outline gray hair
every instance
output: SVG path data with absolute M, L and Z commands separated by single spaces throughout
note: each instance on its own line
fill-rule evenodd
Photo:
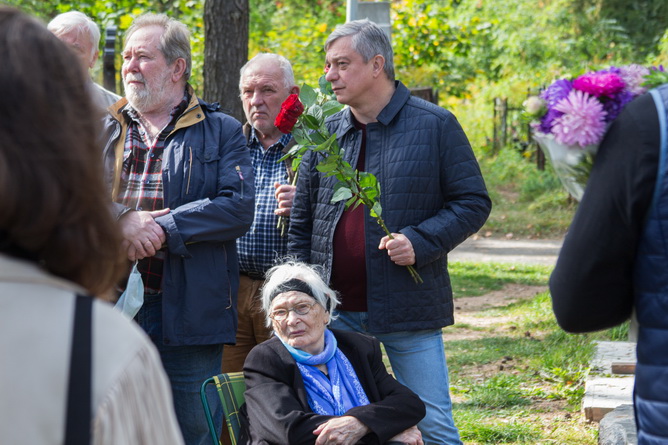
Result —
M 338 39 L 343 37 L 352 36 L 351 43 L 352 48 L 361 55 L 365 63 L 375 56 L 379 54 L 385 58 L 384 71 L 390 81 L 394 81 L 395 79 L 393 56 L 393 52 L 390 40 L 386 33 L 375 23 L 367 19 L 362 19 L 348 22 L 337 26 L 333 32 L 328 36 L 324 46 L 326 52 L 330 45 Z
M 78 11 L 70 11 L 58 15 L 51 20 L 47 25 L 47 29 L 57 36 L 68 33 L 75 30 L 87 36 L 92 44 L 92 48 L 91 57 L 99 50 L 100 30 L 97 24 L 86 15 Z
M 192 64 L 190 41 L 190 32 L 183 23 L 164 14 L 146 13 L 136 18 L 126 32 L 125 35 L 126 42 L 138 29 L 150 26 L 157 26 L 163 28 L 164 31 L 160 39 L 159 49 L 164 56 L 168 64 L 173 64 L 178 58 L 183 58 L 186 63 L 186 69 L 184 75 L 185 80 L 189 79 L 191 74 Z
M 285 89 L 291 89 L 295 84 L 293 69 L 290 61 L 286 58 L 280 55 L 272 53 L 259 53 L 243 65 L 240 71 L 239 87 L 241 92 L 243 78 L 246 70 L 256 64 L 263 62 L 272 62 L 278 65 L 278 67 L 282 70 Z
M 304 282 L 312 289 L 312 296 L 330 315 L 328 324 L 335 319 L 334 310 L 340 302 L 335 291 L 330 288 L 324 281 L 320 272 L 318 266 L 310 265 L 305 263 L 293 261 L 288 262 L 272 267 L 267 273 L 265 279 L 265 283 L 262 289 L 261 299 L 262 308 L 265 313 L 266 325 L 270 327 L 272 321 L 269 316 L 273 299 L 281 285 L 293 279 L 297 279 Z

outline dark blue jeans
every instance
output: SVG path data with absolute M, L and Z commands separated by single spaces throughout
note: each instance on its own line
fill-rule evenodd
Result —
M 210 445 L 211 437 L 204 413 L 199 393 L 201 385 L 206 379 L 221 372 L 222 350 L 222 345 L 199 345 L 177 346 L 165 345 L 162 340 L 162 297 L 158 295 L 144 295 L 144 304 L 134 319 L 149 336 L 159 351 L 163 366 L 170 380 L 176 414 L 186 445 Z M 214 415 L 214 424 L 220 428 L 222 424 L 222 407 L 213 385 L 209 385 L 211 391 L 209 398 Z M 220 436 L 219 430 L 216 437 Z
M 454 422 L 452 412 L 452 404 L 449 392 L 449 377 L 441 329 L 395 332 L 382 334 L 367 332 L 368 314 L 364 312 L 337 311 L 339 318 L 333 321 L 330 327 L 337 329 L 364 333 L 376 337 L 384 346 L 394 374 L 397 380 L 415 392 L 426 405 L 426 416 L 418 425 L 425 445 L 462 445 L 459 434 Z

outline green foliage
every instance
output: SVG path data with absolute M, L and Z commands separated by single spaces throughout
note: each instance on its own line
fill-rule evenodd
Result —
M 664 71 L 655 70 L 651 70 L 649 75 L 646 76 L 643 85 L 644 86 L 651 89 L 667 83 L 668 83 L 668 72 Z
M 614 23 L 621 29 L 628 40 L 634 56 L 643 58 L 654 51 L 659 40 L 665 31 L 668 20 L 668 3 L 664 0 L 646 0 L 630 2 L 626 0 L 579 0 L 575 2 L 579 7 L 594 9 L 600 21 L 609 21 Z
M 191 33 L 192 54 L 193 60 L 191 83 L 197 92 L 203 82 L 202 72 L 204 47 L 203 10 L 204 1 L 199 0 L 83 0 L 64 2 L 58 0 L 4 0 L 7 4 L 17 6 L 47 22 L 58 14 L 74 10 L 82 12 L 87 15 L 99 25 L 102 35 L 99 45 L 104 46 L 104 30 L 110 26 L 116 26 L 118 30 L 117 52 L 115 65 L 117 69 L 117 84 L 120 84 L 120 68 L 122 64 L 121 50 L 122 34 L 131 24 L 135 17 L 147 12 L 163 13 L 176 18 L 185 23 Z M 101 82 L 101 66 L 99 62 L 92 76 Z
M 249 58 L 260 52 L 271 52 L 283 55 L 292 62 L 297 81 L 314 84 L 321 75 L 324 65 L 325 55 L 323 46 L 326 38 L 336 25 L 345 21 L 345 1 L 339 0 L 285 0 L 281 1 L 263 0 L 249 0 L 250 8 L 249 45 Z
M 519 188 L 520 193 L 519 200 L 523 202 L 533 202 L 541 196 L 547 194 L 554 195 L 554 192 L 561 190 L 561 183 L 551 169 L 544 170 L 542 171 L 532 166 L 528 171 Z
M 459 1 L 426 2 L 417 0 L 402 0 L 392 3 L 392 35 L 396 65 L 401 76 L 409 85 L 420 86 L 430 85 L 446 91 L 450 94 L 460 95 L 464 92 L 466 84 L 480 75 L 493 79 L 499 71 L 499 66 L 490 66 L 490 57 L 481 57 L 491 45 L 491 23 L 482 21 L 477 15 L 453 20 Z M 421 79 L 411 79 L 416 72 L 422 72 Z
M 657 51 L 658 54 L 655 56 L 649 56 L 647 60 L 653 60 L 654 65 L 659 65 L 663 64 L 664 66 L 668 65 L 668 30 L 667 28 L 661 39 L 658 46 Z
M 517 236 L 527 235 L 549 237 L 563 236 L 571 220 L 577 204 L 561 186 L 549 163 L 544 171 L 539 171 L 526 155 L 534 153 L 523 153 L 507 147 L 494 156 L 482 157 L 479 161 L 493 204 L 492 213 L 482 230 L 483 234 L 488 231 L 497 234 L 506 234 L 511 233 Z
M 614 341 L 628 341 L 629 337 L 629 330 L 630 322 L 626 322 L 621 324 L 615 327 L 608 330 L 607 332 L 609 340 Z

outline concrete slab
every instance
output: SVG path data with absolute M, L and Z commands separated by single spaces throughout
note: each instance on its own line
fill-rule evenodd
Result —
M 632 404 L 632 398 L 635 376 L 625 376 L 623 377 L 596 377 L 588 379 L 585 384 L 585 394 L 582 407 L 586 420 L 594 422 L 599 422 L 605 414 L 624 404 Z
M 591 363 L 592 367 L 591 374 L 602 375 L 613 374 L 613 364 L 624 364 L 628 365 L 636 362 L 636 343 L 624 341 L 598 341 L 595 355 Z
M 635 349 L 636 342 L 606 341 L 598 341 L 595 355 L 591 363 L 592 367 L 590 375 L 585 383 L 585 394 L 582 404 L 582 410 L 588 421 L 599 422 L 604 415 L 622 405 L 632 404 L 632 397 L 635 378 L 633 375 L 613 375 L 613 366 L 624 362 L 627 368 L 633 365 L 636 361 Z

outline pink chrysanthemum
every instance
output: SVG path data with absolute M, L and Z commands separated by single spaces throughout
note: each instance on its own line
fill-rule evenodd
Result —
M 621 79 L 625 82 L 627 90 L 635 96 L 642 94 L 648 89 L 640 85 L 644 82 L 644 77 L 649 74 L 649 69 L 640 65 L 634 64 L 622 66 L 619 67 Z
M 624 89 L 625 83 L 619 75 L 608 72 L 592 72 L 580 76 L 573 81 L 573 88 L 584 92 L 596 97 L 603 97 L 601 96 L 611 97 Z
M 599 143 L 603 136 L 606 129 L 605 118 L 606 114 L 601 103 L 594 97 L 579 90 L 575 89 L 570 92 L 568 96 L 560 101 L 555 107 L 555 109 L 565 114 L 555 119 L 552 131 L 557 142 L 568 145 L 578 145 L 582 147 Z

